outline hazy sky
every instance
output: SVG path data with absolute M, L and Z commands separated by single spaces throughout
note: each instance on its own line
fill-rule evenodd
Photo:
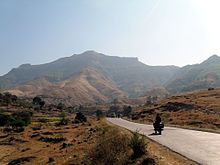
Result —
M 13 68 L 17 67 L 21 64 L 26 63 L 37 64 L 49 62 L 61 57 L 69 56 L 89 50 L 94 50 L 109 55 L 138 57 L 139 60 L 149 65 L 174 65 L 181 66 L 201 62 L 210 56 L 216 54 L 220 55 L 220 0 L 0 0 L 0 75 L 4 74 Z

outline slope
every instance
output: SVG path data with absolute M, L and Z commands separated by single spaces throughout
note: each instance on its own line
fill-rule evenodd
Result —
M 90 77 L 91 81 L 87 84 L 78 84 L 81 88 L 74 88 L 80 90 L 79 92 L 75 91 L 77 93 L 85 94 L 85 101 L 87 97 L 91 100 L 89 95 L 94 95 L 90 91 L 88 96 L 86 93 L 88 92 L 82 92 L 92 88 L 86 85 L 91 85 L 102 95 L 107 95 L 113 99 L 117 96 L 120 95 L 132 97 L 137 97 L 143 95 L 146 91 L 150 90 L 155 87 L 159 87 L 163 85 L 178 69 L 178 67 L 172 66 L 149 66 L 139 62 L 137 58 L 127 57 L 106 56 L 106 55 L 92 51 L 87 51 L 83 53 L 69 57 L 62 58 L 50 63 L 45 64 L 37 65 L 24 64 L 17 68 L 13 69 L 5 75 L 0 77 L 0 88 L 3 90 L 8 89 L 12 89 L 18 86 L 26 86 L 24 87 L 19 87 L 20 91 L 17 92 L 24 92 L 24 94 L 36 94 L 49 95 L 46 93 L 51 92 L 46 90 L 41 90 L 42 86 L 39 82 L 40 81 L 46 82 L 45 88 L 48 88 L 48 84 L 52 87 L 54 91 L 59 90 L 59 84 L 68 81 L 74 77 L 76 79 L 80 77 L 79 75 L 85 74 L 84 76 L 86 77 L 86 73 L 85 70 L 92 70 L 96 72 L 96 79 L 91 79 L 94 77 Z M 63 93 L 66 92 L 68 93 L 68 88 L 62 88 Z M 107 100 L 104 97 L 100 100 Z M 31 81 L 32 87 L 29 86 Z M 116 90 L 109 90 L 110 89 L 118 89 Z M 83 80 L 79 80 L 80 83 Z M 96 98 L 102 98 L 101 96 Z M 76 83 L 75 81 L 71 83 Z M 96 92 L 94 89 L 92 91 Z M 71 95 L 68 96 L 72 97 Z M 94 98 L 93 96 L 90 97 Z
M 176 93 L 190 91 L 197 89 L 202 89 L 212 87 L 216 87 L 220 86 L 220 57 L 216 55 L 213 55 L 205 61 L 200 64 L 186 66 L 178 70 L 176 74 L 166 83 L 166 87 L 170 93 Z
M 58 102 L 56 103 L 62 102 L 68 105 L 79 104 L 85 104 L 97 102 L 108 102 L 112 100 L 112 98 L 119 98 L 126 97 L 126 95 L 109 81 L 107 81 L 100 76 L 96 71 L 91 69 L 92 68 L 87 68 L 82 71 L 79 75 L 57 83 L 51 83 L 47 81 L 47 80 L 43 78 L 34 80 L 29 82 L 24 85 L 19 86 L 13 89 L 8 91 L 19 96 L 26 96 L 33 97 L 37 95 L 41 95 L 45 98 L 47 102 Z

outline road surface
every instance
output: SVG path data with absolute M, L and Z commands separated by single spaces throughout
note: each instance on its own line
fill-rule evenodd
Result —
M 140 133 L 145 135 L 149 138 L 161 144 L 182 155 L 203 165 L 220 165 L 220 134 L 211 133 L 199 131 L 184 129 L 172 127 L 166 127 L 165 125 L 165 128 L 161 135 L 149 135 L 154 132 L 153 127 L 154 126 L 150 125 L 140 124 L 121 119 L 122 118 L 107 118 L 108 121 L 114 124 L 132 131 L 134 131 L 138 130 L 139 132 Z

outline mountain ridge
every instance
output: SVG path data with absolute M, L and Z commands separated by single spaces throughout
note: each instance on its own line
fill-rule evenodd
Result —
M 213 87 L 220 86 L 220 57 L 214 55 L 203 62 L 199 64 L 183 66 L 182 68 L 171 65 L 167 66 L 153 66 L 147 65 L 139 61 L 137 57 L 125 57 L 109 56 L 93 51 L 87 51 L 81 54 L 75 54 L 69 57 L 61 58 L 49 63 L 36 65 L 27 64 L 23 64 L 0 77 L 0 89 L 12 91 L 24 96 L 44 95 L 52 98 L 54 94 L 61 99 L 63 95 L 68 98 L 73 98 L 71 102 L 75 103 L 96 102 L 108 102 L 116 98 L 135 98 L 146 95 L 150 91 L 157 88 L 158 89 L 168 90 L 172 94 L 213 86 Z M 163 93 L 167 93 L 165 90 Z
M 87 51 L 81 54 L 75 54 L 69 57 L 64 57 L 49 63 L 37 65 L 23 64 L 18 67 L 13 69 L 5 75 L 0 77 L 0 88 L 6 90 L 15 91 L 21 95 L 28 95 L 33 96 L 34 94 L 39 95 L 46 95 L 51 97 L 54 95 L 58 95 L 61 97 L 66 95 L 75 99 L 77 103 L 93 102 L 97 100 L 101 102 L 108 102 L 116 98 L 135 98 L 144 94 L 148 90 L 153 88 L 162 86 L 167 80 L 178 68 L 174 66 L 150 66 L 138 61 L 138 58 L 134 57 L 125 57 L 109 56 L 93 51 Z M 62 87 L 58 84 L 64 84 L 68 81 L 73 84 L 79 84 L 73 88 L 65 85 Z M 58 91 L 56 92 L 50 92 L 52 91 Z
M 206 60 L 199 64 L 189 65 L 183 67 L 178 70 L 171 79 L 167 82 L 165 86 L 168 90 L 169 92 L 173 93 L 186 92 L 199 89 L 203 89 L 213 87 L 219 87 L 220 85 L 220 57 L 216 55 L 213 55 Z

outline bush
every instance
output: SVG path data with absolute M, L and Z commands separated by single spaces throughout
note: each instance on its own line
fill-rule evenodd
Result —
M 10 126 L 14 127 L 12 128 L 22 127 L 26 126 L 26 125 L 25 121 L 21 120 L 22 119 L 11 118 L 10 121 Z
M 0 93 L 0 103 L 3 103 L 3 105 L 7 105 L 13 102 L 16 102 L 17 100 L 17 96 L 15 95 L 10 94 L 12 93 L 6 92 L 3 94 Z
M 128 143 L 129 145 L 129 139 L 125 134 L 121 133 L 118 129 L 114 128 L 113 128 L 103 134 L 97 141 L 96 145 L 93 149 L 89 155 L 89 159 L 91 160 L 90 164 L 101 164 L 106 165 L 104 164 L 113 165 L 120 165 L 127 164 L 127 163 L 129 159 L 129 148 Z
M 45 101 L 41 100 L 39 103 L 40 107 L 41 110 L 45 104 Z
M 63 111 L 60 115 L 60 119 L 61 118 L 58 124 L 56 125 L 67 125 L 69 120 L 67 117 L 67 116 Z
M 60 102 L 57 106 L 57 109 L 62 110 L 66 107 L 65 106 L 64 104 Z
M 156 165 L 156 163 L 154 159 L 150 158 L 147 158 L 143 160 L 141 164 L 142 165 Z
M 8 131 L 12 131 L 12 130 L 16 132 L 21 132 L 25 129 L 23 128 L 28 125 L 29 123 L 30 125 L 31 119 L 32 114 L 33 116 L 32 112 L 23 111 L 21 112 L 16 112 L 10 115 L 8 115 L 0 114 L 0 126 L 11 126 L 12 128 L 13 129 L 9 128 L 8 127 Z
M 31 120 L 31 116 L 34 114 L 31 112 L 26 111 L 22 111 L 20 112 L 16 112 L 12 114 L 12 117 L 16 120 L 20 120 L 24 122 L 24 126 L 28 126 L 26 125 L 30 124 Z
M 34 97 L 32 103 L 35 105 L 39 104 L 42 100 L 41 99 L 39 96 L 35 96 L 37 97 Z
M 135 159 L 142 156 L 145 152 L 146 145 L 145 140 L 145 138 L 143 136 L 139 135 L 137 131 L 135 132 L 134 132 L 129 144 L 129 145 L 133 151 L 133 153 L 132 158 Z
M 33 98 L 32 103 L 33 105 L 38 106 L 39 106 L 40 109 L 42 109 L 45 104 L 45 101 L 43 100 L 38 96 L 37 96 Z
M 80 122 L 87 122 L 87 119 L 83 113 L 79 112 L 77 112 L 75 117 L 75 121 L 76 123 L 78 122 L 82 123 Z
M 8 124 L 9 120 L 9 116 L 2 114 L 0 114 L 0 126 L 4 126 Z
M 20 112 L 16 112 L 11 115 L 8 115 L 0 114 L 0 126 L 12 126 L 14 128 L 19 127 L 23 127 L 28 125 L 29 123 L 30 125 L 32 113 L 30 112 L 22 111 Z

